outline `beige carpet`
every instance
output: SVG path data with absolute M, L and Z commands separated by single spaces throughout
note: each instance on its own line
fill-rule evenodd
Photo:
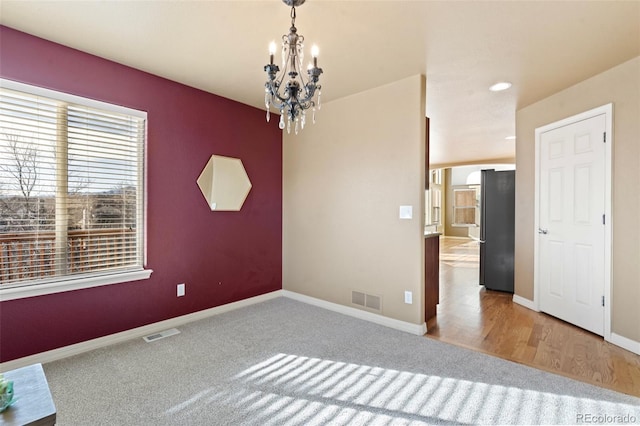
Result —
M 182 326 L 179 334 L 149 344 L 139 339 L 44 365 L 58 413 L 58 425 L 412 425 L 435 424 L 578 424 L 600 419 L 609 423 L 640 422 L 640 399 L 607 390 L 425 338 L 404 333 L 284 298 L 280 298 Z

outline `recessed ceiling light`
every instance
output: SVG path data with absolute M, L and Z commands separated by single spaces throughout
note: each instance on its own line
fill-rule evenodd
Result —
M 490 87 L 489 90 L 494 91 L 502 91 L 510 88 L 513 85 L 509 82 L 498 82 Z
M 508 136 L 504 139 L 509 140 L 515 140 L 516 138 L 516 136 Z

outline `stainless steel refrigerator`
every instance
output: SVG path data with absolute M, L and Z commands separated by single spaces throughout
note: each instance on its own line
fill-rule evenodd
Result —
M 484 285 L 486 289 L 514 293 L 514 241 L 515 219 L 515 171 L 511 170 L 507 171 L 482 170 L 480 206 L 481 210 L 480 223 L 480 271 L 479 284 Z

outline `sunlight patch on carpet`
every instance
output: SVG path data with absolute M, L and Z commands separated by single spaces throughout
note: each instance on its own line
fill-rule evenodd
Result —
M 253 402 L 238 405 L 238 409 L 247 411 L 251 417 L 259 418 L 266 424 L 318 424 L 330 421 L 335 424 L 363 421 L 367 424 L 386 424 L 404 419 L 413 422 L 426 422 L 540 424 L 576 422 L 577 418 L 567 419 L 565 413 L 599 413 L 609 415 L 626 415 L 637 408 L 629 405 L 479 382 L 400 371 L 371 366 L 280 353 L 237 374 L 234 379 L 243 381 L 247 391 L 253 393 Z

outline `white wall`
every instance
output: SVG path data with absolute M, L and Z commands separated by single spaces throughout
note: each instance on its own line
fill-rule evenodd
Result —
M 406 79 L 325 104 L 317 116 L 317 124 L 308 126 L 298 135 L 285 135 L 283 151 L 283 288 L 331 302 L 354 307 L 351 303 L 351 290 L 382 296 L 382 315 L 415 324 L 424 324 L 424 249 L 425 127 L 425 78 L 418 75 Z M 399 205 L 413 205 L 413 220 L 399 220 Z M 413 291 L 413 305 L 404 304 L 404 290 Z M 403 101 L 391 104 L 388 99 L 398 99 Z

